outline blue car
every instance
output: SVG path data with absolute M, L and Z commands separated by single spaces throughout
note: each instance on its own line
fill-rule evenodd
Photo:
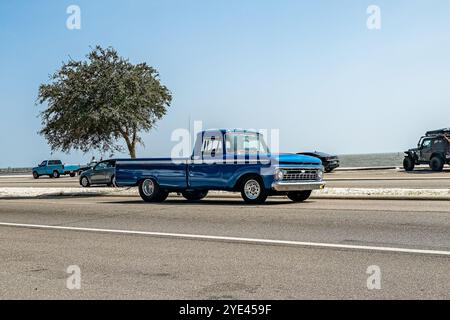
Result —
M 271 154 L 261 134 L 253 131 L 220 129 L 205 131 L 198 134 L 192 156 L 187 159 L 158 158 L 150 159 L 122 159 L 116 160 L 116 185 L 121 186 L 138 186 L 141 198 L 147 202 L 161 202 L 165 200 L 170 192 L 181 193 L 188 201 L 198 201 L 205 197 L 209 190 L 238 191 L 246 203 L 255 204 L 263 203 L 269 195 L 286 195 L 295 202 L 305 201 L 311 194 L 312 190 L 324 188 L 323 175 L 323 167 L 319 158 L 294 154 Z

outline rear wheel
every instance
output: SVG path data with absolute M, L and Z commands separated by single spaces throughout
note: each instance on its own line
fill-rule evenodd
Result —
M 34 179 L 38 179 L 39 178 L 39 174 L 38 173 L 34 171 L 33 173 L 33 177 Z
M 208 193 L 208 191 L 185 191 L 181 193 L 185 199 L 189 201 L 198 201 L 206 197 Z
M 306 190 L 308 191 L 301 191 L 293 192 L 289 192 L 287 195 L 289 199 L 295 202 L 302 202 L 308 199 L 310 196 L 312 192 L 311 190 Z
M 403 162 L 403 166 L 405 171 L 413 171 L 415 166 L 415 161 L 410 157 L 405 157 Z
M 59 172 L 55 170 L 54 172 L 53 170 L 52 177 L 55 178 L 59 178 L 60 177 L 60 173 Z
M 75 177 L 76 175 L 76 173 L 75 172 L 71 172 L 70 175 L 70 177 Z
M 444 166 L 444 162 L 442 158 L 439 156 L 435 156 L 431 159 L 430 164 L 430 168 L 434 171 L 438 172 L 442 171 Z
M 115 176 L 113 175 L 111 178 L 109 183 L 108 184 L 109 187 L 117 187 L 116 180 Z
M 245 202 L 251 204 L 259 204 L 264 203 L 267 198 L 268 194 L 264 186 L 263 181 L 260 176 L 254 175 L 244 178 L 241 184 L 241 195 Z
M 139 192 L 142 199 L 146 202 L 160 202 L 164 201 L 167 197 L 168 196 L 168 192 L 167 191 L 161 190 L 157 182 L 153 179 L 149 178 L 149 179 L 142 180 L 139 185 Z

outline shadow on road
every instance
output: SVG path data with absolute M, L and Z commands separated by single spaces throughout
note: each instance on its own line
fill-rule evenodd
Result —
M 162 205 L 166 206 L 168 205 L 181 206 L 198 205 L 229 206 L 243 206 L 247 207 L 268 206 L 288 204 L 294 204 L 294 202 L 287 200 L 279 200 L 271 199 L 267 200 L 264 204 L 254 205 L 245 204 L 242 200 L 236 200 L 210 199 L 206 199 L 199 201 L 193 202 L 182 199 L 170 199 L 160 203 L 148 203 L 141 200 L 134 200 L 112 201 L 102 201 L 102 203 L 113 204 L 127 204 L 150 205 Z M 307 203 L 311 201 L 304 201 Z
M 430 169 L 417 169 L 413 171 L 400 171 L 402 172 L 409 175 L 414 175 L 431 174 L 448 173 L 450 173 L 450 170 L 445 169 L 441 172 L 434 171 Z

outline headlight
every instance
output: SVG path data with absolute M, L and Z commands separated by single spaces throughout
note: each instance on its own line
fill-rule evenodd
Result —
M 274 172 L 274 179 L 278 181 L 279 181 L 283 180 L 284 174 L 283 170 L 282 170 L 278 168 Z
M 323 178 L 323 171 L 324 170 L 320 169 L 318 171 L 318 180 L 322 180 Z

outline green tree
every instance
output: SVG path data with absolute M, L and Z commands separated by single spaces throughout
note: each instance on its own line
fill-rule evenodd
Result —
M 120 57 L 116 50 L 110 47 L 105 49 L 97 46 L 86 57 L 85 61 L 76 61 L 72 59 L 62 65 L 60 69 L 50 76 L 49 83 L 40 85 L 37 102 L 41 104 L 46 103 L 47 107 L 40 115 L 43 127 L 39 133 L 45 137 L 52 149 L 68 152 L 72 149 L 87 152 L 91 150 L 98 150 L 102 152 L 124 152 L 123 148 L 119 141 L 124 140 L 131 158 L 136 158 L 136 145 L 143 142 L 139 135 L 141 131 L 148 132 L 155 126 L 156 121 L 162 118 L 166 113 L 172 99 L 171 92 L 160 81 L 158 72 L 153 68 L 145 63 L 133 64 L 127 59 Z

